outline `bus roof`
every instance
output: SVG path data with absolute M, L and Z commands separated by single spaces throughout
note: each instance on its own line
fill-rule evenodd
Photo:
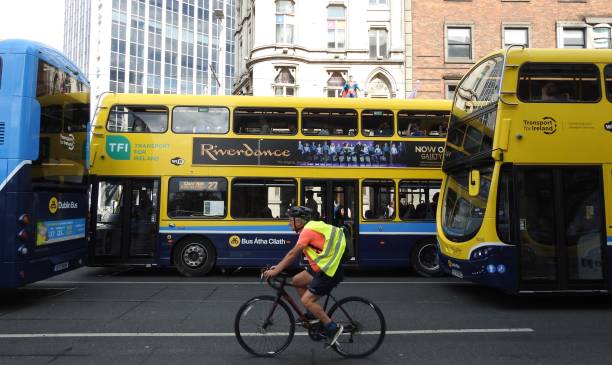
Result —
M 206 104 L 212 106 L 227 106 L 258 107 L 267 106 L 271 107 L 304 108 L 310 107 L 317 108 L 341 108 L 364 109 L 406 109 L 450 110 L 452 100 L 398 99 L 345 98 L 309 97 L 278 97 L 232 96 L 208 96 L 141 94 L 120 94 L 110 93 L 105 95 L 102 104 L 106 106 L 116 104 L 132 104 L 137 105 L 141 104 L 148 105 L 152 104 L 165 105 L 197 105 Z
M 0 40 L 0 54 L 25 54 L 37 57 L 54 66 L 61 69 L 77 78 L 80 81 L 89 84 L 89 82 L 87 78 L 73 62 L 56 49 L 41 43 L 29 40 L 19 39 L 8 39 L 6 40 Z
M 612 49 L 570 49 L 548 48 L 524 48 L 516 46 L 511 48 L 508 54 L 508 58 L 507 63 L 522 63 L 527 61 L 538 62 L 553 62 L 557 63 L 568 62 L 574 63 L 579 62 L 610 63 L 612 59 Z M 482 59 L 486 59 L 497 54 L 504 56 L 507 49 L 500 49 L 490 53 Z

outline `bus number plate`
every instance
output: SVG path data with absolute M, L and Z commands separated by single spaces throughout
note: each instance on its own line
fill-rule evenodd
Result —
M 451 269 L 451 274 L 456 277 L 463 279 L 463 273 L 460 271 L 455 269 Z
M 55 265 L 53 271 L 54 269 L 54 272 L 60 271 L 68 268 L 69 266 L 69 261 L 58 264 Z

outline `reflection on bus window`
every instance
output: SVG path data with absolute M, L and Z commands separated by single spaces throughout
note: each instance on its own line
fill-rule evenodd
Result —
M 107 123 L 107 129 L 112 132 L 133 133 L 162 133 L 167 130 L 168 118 L 168 112 L 165 106 L 147 106 L 149 107 L 119 105 L 112 108 L 109 115 Z
M 357 132 L 357 128 L 358 120 L 356 111 L 347 109 L 307 109 L 303 110 L 301 114 L 302 118 L 302 133 L 305 135 L 327 135 L 336 136 L 340 135 L 347 136 L 355 136 Z
M 182 106 L 173 108 L 172 117 L 172 130 L 176 133 L 196 133 L 219 134 L 226 134 L 229 130 L 229 109 L 225 107 L 205 107 L 201 106 L 195 107 L 187 107 Z
M 407 111 L 403 110 L 398 113 L 398 132 L 400 136 L 407 137 L 446 137 L 448 128 L 449 112 L 418 111 Z
M 477 197 L 473 197 L 468 194 L 468 178 L 469 170 L 462 170 L 449 173 L 445 189 L 445 198 L 442 209 L 442 226 L 447 237 L 452 240 L 465 240 L 474 236 L 481 226 L 486 209 L 486 200 L 488 197 L 493 167 L 487 167 L 480 169 L 481 176 L 479 194 Z
M 440 190 L 441 181 L 437 180 L 401 180 L 399 187 L 399 201 L 398 213 L 401 220 L 434 220 L 436 215 L 437 203 Z
M 170 218 L 222 218 L 226 216 L 227 196 L 227 181 L 223 178 L 191 178 L 177 177 L 170 179 L 168 191 L 168 207 L 167 211 Z
M 89 118 L 89 104 L 84 104 L 76 103 L 74 104 L 66 104 L 64 110 L 64 120 L 63 131 L 71 133 L 80 132 L 86 132 Z
M 363 218 L 367 220 L 391 220 L 396 216 L 395 197 L 395 183 L 391 180 L 364 180 L 362 187 L 362 204 Z
M 526 102 L 596 102 L 600 100 L 601 96 L 599 77 L 599 70 L 597 66 L 593 64 L 571 63 L 526 63 L 520 68 L 519 75 L 518 96 L 521 101 Z
M 273 134 L 290 135 L 296 134 L 297 130 L 297 112 L 295 109 L 283 108 L 236 108 L 234 111 L 234 125 L 233 129 L 236 134 L 258 134 L 269 135 Z
M 392 111 L 388 110 L 365 110 L 361 113 L 362 127 L 362 134 L 365 136 L 392 136 L 394 132 L 394 116 Z
M 612 102 L 612 65 L 609 65 L 605 66 L 604 71 L 605 84 L 607 100 L 611 102 Z
M 231 214 L 233 218 L 274 219 L 281 219 L 286 218 L 286 212 L 288 208 L 296 204 L 297 198 L 296 180 L 288 179 L 257 179 L 237 178 L 232 181 L 232 191 Z

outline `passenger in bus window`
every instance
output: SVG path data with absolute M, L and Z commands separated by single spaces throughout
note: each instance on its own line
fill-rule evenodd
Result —
M 548 82 L 543 86 L 541 94 L 541 101 L 562 101 L 570 99 L 567 93 L 562 94 L 557 84 L 553 82 Z

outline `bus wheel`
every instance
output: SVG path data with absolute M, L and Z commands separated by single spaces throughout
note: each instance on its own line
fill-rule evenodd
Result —
M 216 253 L 212 244 L 206 239 L 202 237 L 190 237 L 180 241 L 175 248 L 173 254 L 173 262 L 179 273 L 187 277 L 198 276 L 203 276 L 209 273 L 214 266 L 216 259 Z
M 416 243 L 412 251 L 411 260 L 412 268 L 420 275 L 424 277 L 442 276 L 443 272 L 439 264 L 435 239 L 428 239 Z

